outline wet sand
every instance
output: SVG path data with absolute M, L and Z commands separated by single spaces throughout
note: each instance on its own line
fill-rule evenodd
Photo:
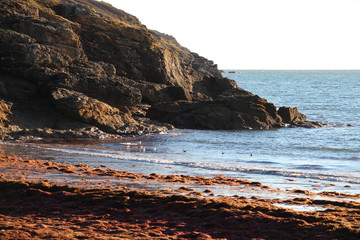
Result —
M 0 157 L 0 239 L 173 239 L 360 239 L 360 196 L 328 192 L 314 193 L 299 189 L 284 194 L 285 198 L 261 198 L 262 193 L 274 193 L 278 191 L 262 184 L 244 179 L 236 179 L 219 176 L 213 178 L 197 177 L 182 175 L 160 175 L 155 173 L 147 175 L 114 170 L 101 165 L 93 168 L 83 164 L 73 166 L 46 161 L 23 159 L 12 155 Z M 257 191 L 257 196 L 246 197 L 240 193 L 233 196 L 223 196 L 216 191 L 227 186 L 241 188 L 243 192 Z

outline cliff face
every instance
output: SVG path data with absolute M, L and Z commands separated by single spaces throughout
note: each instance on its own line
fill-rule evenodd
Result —
M 135 17 L 113 7 L 107 3 L 90 0 L 1 0 L 0 5 L 0 98 L 4 108 L 0 108 L 0 113 L 3 117 L 3 130 L 13 137 L 25 135 L 86 137 L 97 136 L 100 130 L 117 134 L 137 134 L 145 132 L 164 131 L 173 127 L 169 123 L 179 127 L 218 129 L 234 129 L 259 128 L 264 129 L 282 126 L 284 122 L 273 104 L 239 88 L 234 81 L 222 77 L 220 72 L 214 63 L 179 45 L 173 37 L 148 29 Z M 306 119 L 297 117 L 295 121 L 289 122 L 296 124 Z

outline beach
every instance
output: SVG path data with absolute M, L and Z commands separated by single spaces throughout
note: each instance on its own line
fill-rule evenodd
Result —
M 307 107 L 307 114 L 316 120 L 323 119 L 328 123 L 327 127 L 311 129 L 305 128 L 284 128 L 276 130 L 214 131 L 177 129 L 161 134 L 150 134 L 100 139 L 40 139 L 36 138 L 2 142 L 0 164 L 0 239 L 7 239 L 318 239 L 360 239 L 360 206 L 358 156 L 359 128 L 357 115 L 349 114 L 358 107 L 352 99 L 356 99 L 357 72 L 286 72 L 280 71 L 264 72 L 244 71 L 235 76 L 241 79 L 253 79 L 240 84 L 249 84 L 246 88 L 268 91 L 267 84 L 276 84 L 277 79 L 289 79 L 282 85 L 281 96 L 286 96 L 287 86 L 295 83 L 300 86 L 292 89 L 306 89 L 308 95 L 312 89 L 312 99 L 305 95 L 296 102 L 297 95 L 288 93 L 289 101 Z M 336 83 L 335 78 L 349 79 L 353 90 L 344 96 L 332 95 L 332 102 L 325 99 L 326 95 L 315 95 L 322 88 L 316 80 L 324 76 L 329 76 L 328 86 Z M 350 101 L 347 109 L 341 107 L 344 100 Z M 295 80 L 299 76 L 308 80 L 301 82 Z M 270 94 L 260 91 L 261 96 Z M 282 106 L 283 99 L 277 104 Z
M 3 155 L 0 160 L 1 180 L 0 235 L 1 239 L 170 239 L 359 239 L 360 235 L 360 206 L 359 195 L 351 195 L 332 192 L 313 193 L 306 190 L 297 189 L 284 195 L 283 199 L 275 198 L 246 197 L 241 195 L 225 196 L 216 193 L 216 188 L 240 187 L 246 191 L 256 191 L 260 193 L 278 191 L 262 184 L 244 179 L 238 179 L 219 176 L 211 178 L 180 175 L 139 174 L 111 169 L 104 166 L 71 165 L 39 160 L 23 159 L 14 155 Z M 148 190 L 141 190 L 141 186 L 158 186 Z
M 182 45 L 172 35 L 148 28 L 135 16 L 144 9 L 154 17 L 158 15 L 163 23 L 171 22 L 164 12 L 155 15 L 154 9 L 163 9 L 166 4 L 153 4 L 148 8 L 138 3 L 133 14 L 119 9 L 106 1 L 88 0 L 1 0 L 0 8 L 0 239 L 360 239 L 360 103 L 360 70 L 354 64 L 342 65 L 347 57 L 329 54 L 329 50 L 317 52 L 306 48 L 303 68 L 290 59 L 300 57 L 290 51 L 315 38 L 307 33 L 300 45 L 284 36 L 279 42 L 290 56 L 280 55 L 282 49 L 253 40 L 255 35 L 233 30 L 242 34 L 228 52 L 227 63 L 219 69 L 217 59 L 213 60 Z M 195 43 L 202 30 L 212 33 L 213 37 L 201 43 L 206 43 L 218 36 L 223 40 L 211 45 L 211 51 L 218 49 L 231 38 L 218 31 L 225 27 L 205 20 L 212 28 L 199 27 L 192 33 L 182 14 L 181 25 Z M 253 32 L 263 32 L 251 21 L 225 21 L 232 28 L 245 24 Z M 341 65 L 324 65 L 315 57 L 320 54 L 326 56 L 326 60 L 340 59 Z M 267 24 L 265 33 L 272 37 L 258 38 L 266 42 L 279 35 Z M 193 9 L 197 15 L 207 11 L 186 5 L 186 20 Z M 242 45 L 249 49 L 250 58 L 233 50 Z M 301 19 L 292 29 L 308 29 Z M 323 25 L 315 25 L 319 18 L 317 13 L 313 26 L 322 33 Z M 308 65 L 309 56 L 317 61 L 315 65 Z M 260 64 L 262 59 L 268 59 L 269 66 Z M 339 34 L 344 39 L 356 39 L 347 35 Z M 256 64 L 247 69 L 252 58 Z M 274 64 L 285 59 L 286 65 Z M 221 12 L 219 7 L 210 18 Z M 251 45 L 242 41 L 249 37 Z

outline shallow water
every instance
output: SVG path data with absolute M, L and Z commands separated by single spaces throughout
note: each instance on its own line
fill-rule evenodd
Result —
M 3 146 L 8 150 L 38 158 L 71 164 L 84 163 L 94 166 L 101 164 L 116 169 L 148 174 L 155 172 L 161 174 L 177 174 L 210 176 L 219 175 L 250 179 L 275 188 L 288 189 L 305 189 L 313 191 L 335 191 L 356 194 L 360 192 L 360 71 L 246 71 L 238 70 L 236 74 L 225 73 L 224 75 L 237 81 L 239 86 L 264 98 L 278 106 L 297 106 L 299 111 L 307 115 L 309 120 L 327 122 L 331 127 L 313 129 L 297 128 L 285 128 L 274 130 L 248 131 L 175 130 L 165 134 L 159 134 L 109 141 L 102 141 L 64 145 L 7 144 Z

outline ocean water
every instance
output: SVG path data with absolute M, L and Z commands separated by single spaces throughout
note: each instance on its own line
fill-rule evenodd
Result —
M 360 71 L 289 71 L 235 70 L 236 74 L 225 71 L 224 76 L 236 80 L 240 87 L 264 98 L 278 106 L 298 107 L 299 112 L 306 114 L 309 120 L 327 123 L 328 127 L 310 129 L 306 128 L 284 128 L 273 130 L 220 131 L 177 129 L 168 133 L 147 135 L 110 141 L 106 140 L 67 145 L 61 144 L 6 144 L 5 149 L 21 155 L 71 164 L 85 163 L 93 166 L 101 164 L 116 169 L 148 174 L 155 172 L 161 174 L 180 174 L 212 177 L 218 175 L 248 179 L 260 182 L 274 188 L 285 189 L 307 189 L 315 192 L 326 191 L 335 191 L 353 194 L 360 194 Z

